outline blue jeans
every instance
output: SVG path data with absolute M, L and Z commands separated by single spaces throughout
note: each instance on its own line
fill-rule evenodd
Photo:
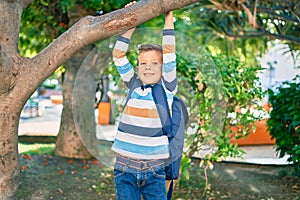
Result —
M 140 200 L 142 195 L 145 200 L 166 200 L 165 176 L 164 166 L 158 166 L 144 170 L 139 170 L 117 163 L 116 162 L 114 172 L 114 176 L 116 191 L 117 196 L 118 200 Z

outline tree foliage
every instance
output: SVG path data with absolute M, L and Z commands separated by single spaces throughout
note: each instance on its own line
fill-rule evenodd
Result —
M 200 152 L 204 150 L 209 150 L 206 159 L 215 161 L 225 157 L 232 156 L 234 157 L 242 155 L 243 152 L 239 150 L 237 145 L 231 142 L 231 138 L 238 138 L 247 136 L 254 123 L 260 116 L 256 115 L 252 109 L 261 110 L 257 105 L 258 101 L 262 98 L 263 94 L 258 78 L 255 74 L 262 68 L 258 67 L 250 67 L 240 60 L 233 57 L 229 57 L 222 55 L 218 55 L 205 65 L 201 64 L 198 66 L 182 61 L 179 62 L 179 72 L 184 76 L 186 81 L 191 85 L 192 94 L 189 98 L 191 103 L 191 115 L 193 120 L 191 126 L 193 129 L 189 134 L 187 142 L 189 145 L 189 150 L 188 155 L 192 155 Z M 233 132 L 229 127 L 234 125 L 241 128 L 236 132 Z M 213 69 L 214 63 L 217 68 Z M 186 68 L 182 68 L 182 65 L 187 66 Z
M 300 176 L 300 111 L 300 74 L 291 81 L 286 81 L 282 83 L 272 90 L 270 88 L 268 92 L 270 104 L 272 105 L 272 109 L 270 114 L 270 118 L 267 122 L 271 137 L 276 139 L 276 150 L 279 154 L 280 157 L 287 155 L 289 156 L 288 161 L 297 165 L 298 167 L 298 176 Z
M 35 0 L 23 11 L 22 18 L 20 28 L 19 47 L 21 54 L 31 56 L 35 55 L 49 44 L 53 40 L 68 29 L 68 25 L 70 20 L 68 14 L 72 15 L 76 14 L 76 10 L 74 10 L 74 6 L 78 0 L 59 0 L 47 1 L 39 0 Z M 87 9 L 93 10 L 93 15 L 102 15 L 121 8 L 127 3 L 131 1 L 127 0 L 115 1 L 89 0 L 87 1 L 83 1 L 82 5 L 83 9 L 89 10 Z
M 200 4 L 208 10 L 203 10 L 211 15 L 216 15 L 219 17 L 209 18 L 215 20 L 209 21 L 213 26 L 218 27 L 219 33 L 228 37 L 229 38 L 243 38 L 264 37 L 283 40 L 299 45 L 300 44 L 299 35 L 300 28 L 299 24 L 300 20 L 300 2 L 296 0 L 288 1 L 283 0 L 275 1 L 266 1 L 250 0 L 246 1 L 240 0 L 231 1 L 228 0 L 224 1 L 207 1 Z
M 299 41 L 300 21 L 300 8 L 299 1 L 258 1 L 254 0 L 244 1 L 240 0 L 228 1 L 215 0 L 213 1 L 202 1 L 182 10 L 182 14 L 178 15 L 181 30 L 199 41 L 206 46 L 209 51 L 216 55 L 216 53 L 225 52 L 229 55 L 237 56 L 254 66 L 256 61 L 255 58 L 262 55 L 267 50 L 267 44 L 273 43 L 279 40 L 283 43 L 287 43 L 291 50 L 295 50 L 299 49 L 300 39 Z M 298 53 L 295 57 L 299 57 Z

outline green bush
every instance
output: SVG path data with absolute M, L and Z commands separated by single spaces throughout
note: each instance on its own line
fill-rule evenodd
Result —
M 280 158 L 286 155 L 289 155 L 288 161 L 296 165 L 297 172 L 297 176 L 300 176 L 300 76 L 298 75 L 291 81 L 287 81 L 282 83 L 273 90 L 269 89 L 268 91 L 270 104 L 272 105 L 272 110 L 270 114 L 270 118 L 267 122 L 271 137 L 276 139 L 276 150 L 279 154 Z
M 263 94 L 257 73 L 261 69 L 259 66 L 251 67 L 246 63 L 235 57 L 226 56 L 220 55 L 213 57 L 204 52 L 197 57 L 189 56 L 190 60 L 178 59 L 177 71 L 188 83 L 190 87 L 180 82 L 180 77 L 178 92 L 180 96 L 184 96 L 188 106 L 190 107 L 190 126 L 192 129 L 186 136 L 186 144 L 188 147 L 188 156 L 192 156 L 200 152 L 206 151 L 205 159 L 212 161 L 219 161 L 226 157 L 237 157 L 242 156 L 244 152 L 238 148 L 238 145 L 231 142 L 230 138 L 242 138 L 247 136 L 254 125 L 254 121 L 260 118 L 250 108 L 255 108 L 258 112 L 262 109 L 256 104 L 262 99 Z M 230 125 L 244 127 L 235 132 L 228 128 Z M 236 109 L 240 109 L 244 112 L 237 112 Z M 183 85 L 183 90 L 180 89 Z M 186 88 L 192 88 L 189 90 Z

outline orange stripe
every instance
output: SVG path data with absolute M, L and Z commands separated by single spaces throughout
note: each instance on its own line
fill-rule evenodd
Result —
M 113 57 L 116 58 L 121 58 L 125 57 L 126 53 L 126 51 L 118 50 L 119 49 L 114 49 L 113 52 Z
M 163 44 L 163 54 L 170 53 L 174 53 L 175 51 L 175 45 L 168 44 L 170 45 L 165 44 L 164 46 Z
M 125 110 L 124 108 L 124 113 L 132 116 L 148 118 L 159 118 L 159 115 L 156 109 L 149 109 L 143 108 L 145 109 L 140 108 L 136 108 L 128 106 L 126 106 Z

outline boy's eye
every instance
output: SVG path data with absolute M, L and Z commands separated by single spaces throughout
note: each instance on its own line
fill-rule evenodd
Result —
M 141 68 L 142 67 L 146 67 L 148 65 L 145 63 L 140 63 Z
M 143 63 L 143 62 L 138 65 L 143 68 L 149 67 L 153 68 L 151 67 L 155 67 L 159 66 L 159 63 L 157 62 L 153 62 L 149 65 L 145 63 Z

